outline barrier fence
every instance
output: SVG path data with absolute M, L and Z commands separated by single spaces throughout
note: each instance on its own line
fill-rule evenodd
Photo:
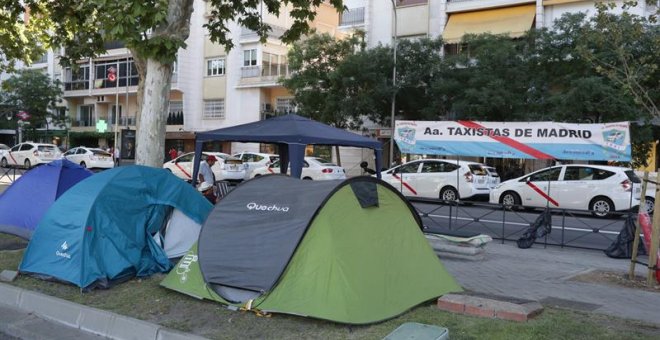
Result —
M 486 234 L 497 240 L 506 241 L 517 241 L 534 223 L 544 211 L 540 209 L 532 210 L 520 207 L 506 208 L 500 204 L 496 204 L 477 202 L 460 202 L 408 197 L 420 216 L 426 232 L 433 233 L 464 234 L 477 233 Z M 543 238 L 536 240 L 536 244 L 587 249 L 604 250 L 618 237 L 620 231 L 624 226 L 626 217 L 634 212 L 612 212 L 608 218 L 592 217 L 590 211 L 549 208 L 545 208 L 550 210 L 551 216 L 551 232 Z

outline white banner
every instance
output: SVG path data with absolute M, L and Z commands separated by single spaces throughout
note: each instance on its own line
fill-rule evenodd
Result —
M 631 161 L 631 152 L 629 122 L 622 122 L 598 124 L 578 124 L 547 122 L 488 122 L 466 121 L 396 121 L 394 138 L 402 153 L 438 155 L 453 155 L 500 158 L 522 158 L 543 159 Z

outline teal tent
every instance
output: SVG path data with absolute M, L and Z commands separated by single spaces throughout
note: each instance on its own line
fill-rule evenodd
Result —
M 195 222 L 202 224 L 212 209 L 212 205 L 192 187 L 165 170 L 137 165 L 117 168 L 99 173 L 71 188 L 58 199 L 45 214 L 32 237 L 19 268 L 22 272 L 72 283 L 82 288 L 106 287 L 115 282 L 135 276 L 147 276 L 157 272 L 167 272 L 171 267 L 168 257 L 152 236 L 164 227 L 171 208 L 179 210 Z

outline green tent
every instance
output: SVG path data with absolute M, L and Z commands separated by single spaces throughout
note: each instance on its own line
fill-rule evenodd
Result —
M 238 186 L 218 203 L 203 226 L 196 246 L 182 259 L 161 284 L 166 287 L 196 297 L 261 311 L 295 314 L 353 324 L 373 323 L 394 317 L 419 304 L 447 293 L 461 291 L 460 287 L 442 265 L 423 235 L 419 218 L 415 211 L 398 191 L 383 181 L 370 177 L 358 177 L 343 181 L 305 181 L 281 175 L 260 176 Z

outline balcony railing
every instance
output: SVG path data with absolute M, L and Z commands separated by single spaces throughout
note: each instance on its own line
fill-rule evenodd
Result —
M 64 90 L 67 91 L 88 90 L 89 88 L 89 81 L 87 80 L 75 80 L 77 81 L 64 82 Z
M 356 8 L 348 9 L 347 11 L 343 12 L 341 18 L 340 16 L 340 21 L 339 26 L 352 26 L 363 25 L 365 20 L 365 7 L 360 7 Z
M 288 69 L 288 65 L 284 64 L 272 64 L 269 66 L 264 67 L 260 66 L 249 66 L 241 68 L 241 78 L 255 78 L 260 77 L 263 81 L 270 80 L 276 80 L 280 77 L 288 77 L 290 74 Z

